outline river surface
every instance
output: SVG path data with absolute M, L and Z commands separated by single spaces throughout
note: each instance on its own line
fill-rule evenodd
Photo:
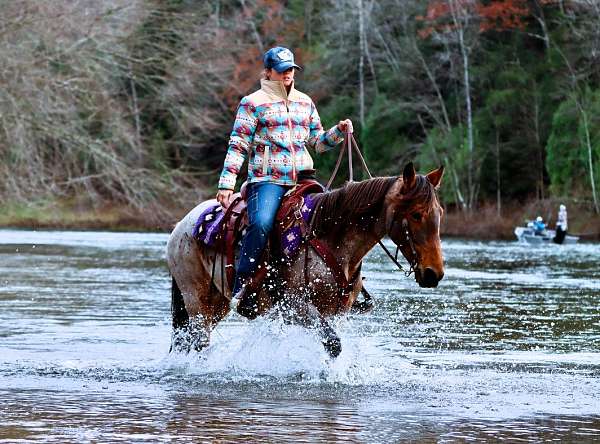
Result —
M 313 333 L 273 320 L 247 321 L 232 313 L 215 330 L 210 347 L 199 354 L 170 354 L 170 280 L 164 257 L 167 234 L 0 230 L 0 442 L 307 442 L 457 442 L 518 441 L 600 442 L 600 245 L 529 247 L 510 242 L 443 241 L 447 275 L 437 289 L 423 289 L 397 271 L 378 249 L 369 254 L 364 267 L 366 284 L 376 301 L 375 311 L 335 321 L 344 346 L 339 359 L 330 361 Z

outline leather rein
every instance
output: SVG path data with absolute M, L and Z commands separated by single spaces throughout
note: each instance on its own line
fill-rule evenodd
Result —
M 403 236 L 410 249 L 411 258 L 406 258 L 409 264 L 409 269 L 405 270 L 403 266 L 398 261 L 398 252 L 404 246 L 403 242 L 399 245 L 392 239 L 397 248 L 394 256 L 380 239 L 378 243 L 390 259 L 407 277 L 414 272 L 418 262 L 418 255 L 414 246 L 413 237 L 407 219 L 403 217 L 402 224 Z M 346 132 L 344 138 L 343 146 L 338 157 L 334 170 L 326 185 L 326 191 L 329 191 L 339 169 L 346 150 L 348 153 L 349 182 L 353 182 L 352 154 L 352 149 L 354 149 L 361 163 L 369 178 L 373 178 L 371 173 L 352 133 Z M 392 231 L 396 222 L 394 219 L 388 233 Z M 309 232 L 312 233 L 312 217 Z
M 306 287 L 310 284 L 308 252 L 310 246 L 321 257 L 333 275 L 342 296 L 338 300 L 339 307 L 347 304 L 349 298 L 357 283 L 362 265 L 361 261 L 351 277 L 347 278 L 343 268 L 327 244 L 317 238 L 314 231 L 314 222 L 316 211 L 314 211 L 307 225 L 304 221 L 300 222 L 304 245 L 304 278 Z M 397 248 L 394 256 L 380 239 L 378 243 L 391 260 L 407 277 L 414 272 L 418 262 L 418 254 L 415 248 L 407 218 L 402 219 L 402 230 L 403 242 L 399 245 L 392 239 Z M 326 186 L 326 191 L 330 190 L 331 185 L 339 169 L 344 153 L 348 151 L 349 163 L 349 182 L 353 182 L 352 155 L 352 149 L 354 148 L 367 174 L 372 177 L 356 141 L 351 133 L 346 133 L 343 146 L 338 157 L 334 170 Z M 398 261 L 398 252 L 404 247 L 406 242 L 411 256 L 407 259 L 410 269 L 406 270 Z M 369 304 L 372 298 L 362 285 L 361 290 L 365 299 L 365 304 Z M 392 232 L 396 222 L 394 218 L 388 232 Z

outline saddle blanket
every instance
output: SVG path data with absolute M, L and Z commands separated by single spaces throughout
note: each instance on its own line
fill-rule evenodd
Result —
M 192 233 L 193 237 L 209 246 L 214 246 L 219 233 L 220 233 L 224 215 L 223 209 L 220 204 L 216 204 L 209 207 L 201 213 L 197 221 L 196 222 Z
M 298 250 L 302 241 L 302 230 L 300 224 L 300 215 L 305 225 L 309 224 L 310 218 L 315 205 L 315 201 L 311 194 L 304 196 L 303 203 L 298 214 L 294 214 L 293 219 L 296 221 L 284 229 L 280 229 L 281 225 L 277 222 L 274 231 L 280 233 L 279 244 L 281 247 L 281 253 L 288 258 L 292 257 Z M 211 206 L 201 213 L 196 222 L 192 233 L 193 237 L 209 246 L 215 246 L 216 241 L 220 234 L 223 223 L 224 212 L 219 204 Z M 287 215 L 278 214 L 277 221 L 284 219 Z M 246 227 L 241 227 L 241 231 L 240 235 L 235 237 L 240 239 Z

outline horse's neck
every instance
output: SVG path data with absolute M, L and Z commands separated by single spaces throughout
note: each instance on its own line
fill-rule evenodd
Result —
M 339 263 L 345 265 L 350 272 L 385 234 L 386 230 L 386 199 L 400 184 L 396 177 L 372 179 L 358 183 L 350 184 L 323 197 L 317 204 L 319 211 L 316 222 L 323 225 L 316 230 L 320 239 L 327 244 Z
M 382 208 L 381 212 L 368 217 L 364 220 L 356 219 L 352 218 L 345 221 L 340 221 L 335 230 L 319 236 L 320 240 L 328 244 L 338 263 L 345 265 L 351 271 L 358 266 L 364 257 L 385 235 L 385 209 Z

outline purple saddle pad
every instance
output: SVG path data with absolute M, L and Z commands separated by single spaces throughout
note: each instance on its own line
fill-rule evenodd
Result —
M 224 212 L 220 204 L 215 204 L 202 212 L 196 222 L 192 233 L 193 237 L 210 246 L 214 246 L 217 236 L 221 230 L 222 221 L 223 221 Z
M 215 204 L 202 212 L 196 222 L 192 233 L 193 237 L 209 246 L 214 246 L 223 222 L 224 212 L 219 204 Z M 283 255 L 289 258 L 296 254 L 302 241 L 302 231 L 298 222 L 282 233 L 280 243 Z M 302 206 L 300 212 L 305 224 L 308 225 L 315 206 L 315 201 L 311 195 L 306 195 Z

